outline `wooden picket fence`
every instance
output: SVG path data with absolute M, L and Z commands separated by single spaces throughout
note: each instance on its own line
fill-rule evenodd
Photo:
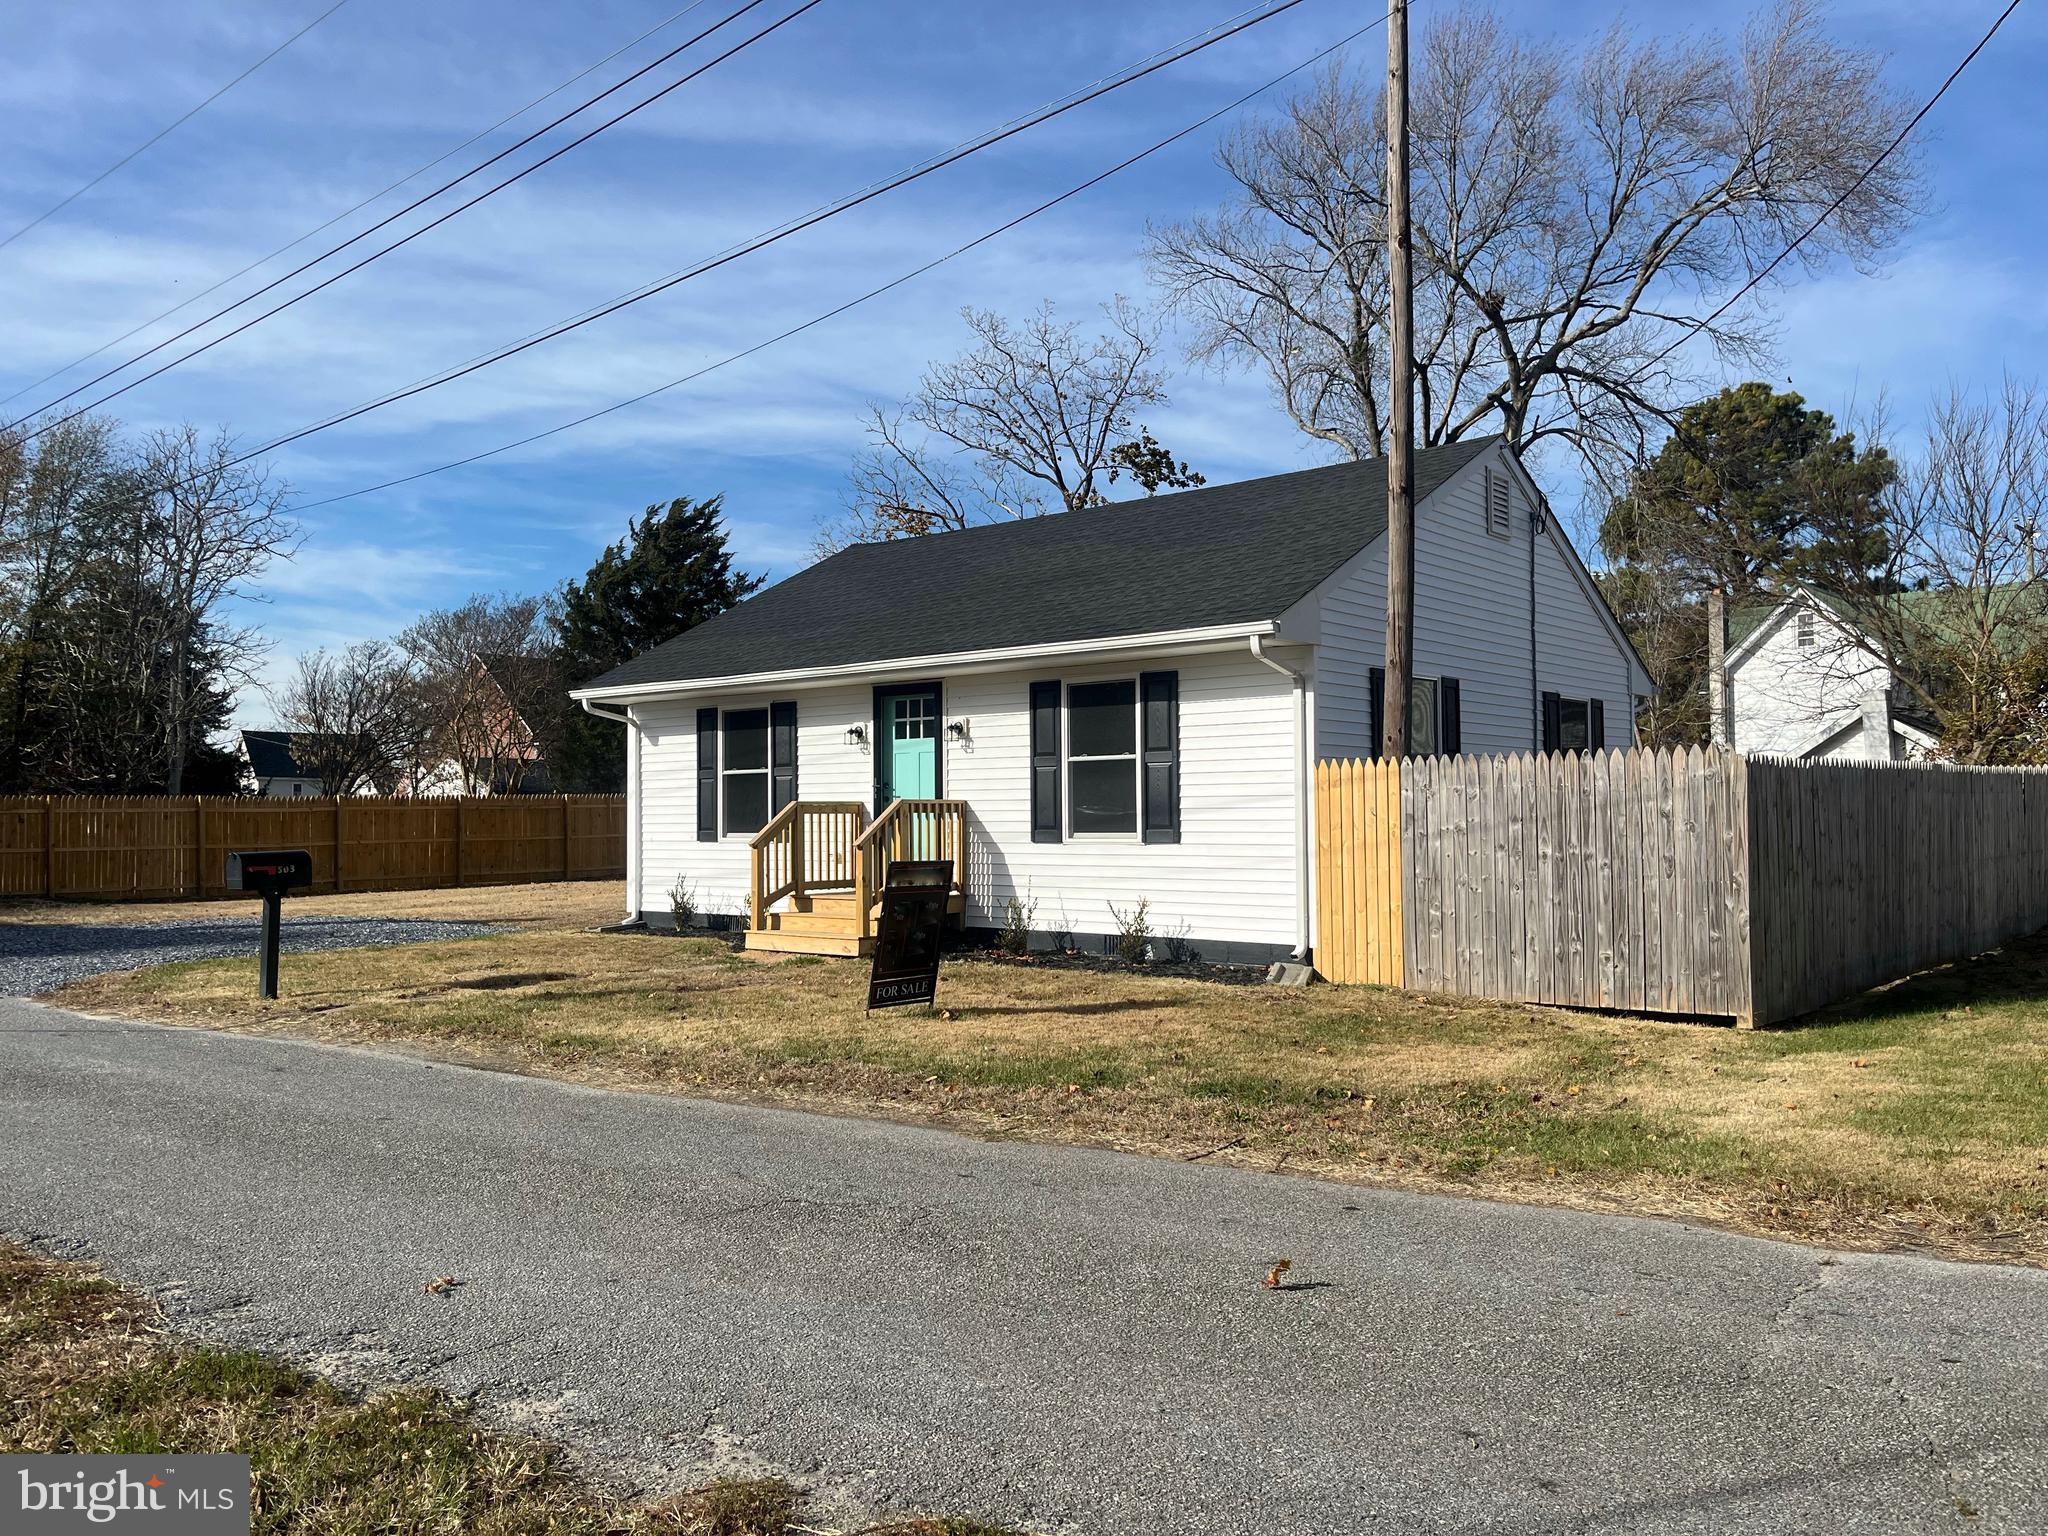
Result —
M 2048 925 L 2048 770 L 1996 770 L 1927 765 L 1788 761 L 1690 750 L 1322 763 L 1317 770 L 1317 966 L 1330 979 L 1559 1005 L 1776 1022 L 1925 966 L 1965 957 Z
M 314 856 L 314 892 L 413 889 L 574 879 L 623 879 L 625 864 L 625 807 L 622 795 L 386 798 L 126 797 L 0 797 L 0 896 L 105 899 L 225 896 L 224 855 L 237 850 L 303 848 Z

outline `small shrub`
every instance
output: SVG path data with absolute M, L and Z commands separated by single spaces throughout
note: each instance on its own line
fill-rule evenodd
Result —
M 1120 909 L 1113 903 L 1107 903 L 1117 926 L 1116 955 L 1127 963 L 1135 965 L 1146 963 L 1150 958 L 1153 933 L 1149 919 L 1149 899 L 1141 898 L 1135 907 L 1128 910 Z
M 1196 962 L 1200 956 L 1189 940 L 1190 923 L 1183 921 L 1173 928 L 1161 930 L 1156 937 L 1165 959 L 1171 964 L 1182 965 Z
M 676 927 L 680 929 L 689 927 L 699 912 L 696 887 L 680 872 L 669 890 L 669 900 Z
M 998 936 L 998 946 L 1002 952 L 1015 956 L 1022 956 L 1028 952 L 1030 936 L 1035 924 L 1037 902 L 1028 895 L 1021 899 L 1013 895 L 1007 902 L 1004 922 Z

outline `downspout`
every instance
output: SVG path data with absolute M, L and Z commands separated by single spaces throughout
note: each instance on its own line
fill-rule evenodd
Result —
M 1254 635 L 1248 638 L 1251 654 L 1258 661 L 1291 680 L 1295 715 L 1295 798 L 1297 814 L 1297 943 L 1292 953 L 1296 961 L 1309 959 L 1311 943 L 1310 923 L 1311 897 L 1310 851 L 1312 846 L 1311 775 L 1309 763 L 1309 728 L 1305 673 L 1266 654 L 1262 636 Z
M 626 726 L 627 783 L 625 845 L 626 863 L 625 920 L 636 923 L 640 917 L 640 815 L 639 772 L 640 738 L 629 707 L 622 711 L 615 711 L 586 698 L 579 701 L 586 713 L 598 718 L 616 721 Z
M 1543 531 L 1543 510 L 1540 504 L 1531 504 L 1528 567 L 1529 646 L 1532 724 L 1532 751 L 1540 754 L 1543 749 L 1543 710 L 1538 658 L 1537 579 L 1537 542 Z

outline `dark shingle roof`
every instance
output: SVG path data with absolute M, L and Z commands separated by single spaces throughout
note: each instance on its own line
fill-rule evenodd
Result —
M 292 749 L 293 734 L 288 732 L 243 730 L 241 736 L 252 774 L 259 779 L 288 778 L 302 778 L 310 776 L 299 766 Z
M 1209 627 L 1274 619 L 1385 530 L 1385 461 L 1351 462 L 1056 515 L 845 549 L 584 686 L 606 689 Z M 1417 453 L 1414 482 L 1418 503 L 1496 441 L 1491 435 Z

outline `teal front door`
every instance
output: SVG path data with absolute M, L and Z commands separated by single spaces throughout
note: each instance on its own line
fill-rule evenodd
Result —
M 934 691 L 888 694 L 882 700 L 883 741 L 881 803 L 896 799 L 934 799 L 938 792 L 938 700 Z

